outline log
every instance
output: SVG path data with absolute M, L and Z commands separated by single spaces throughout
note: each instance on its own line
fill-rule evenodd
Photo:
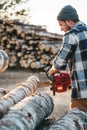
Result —
M 43 62 L 42 64 L 38 61 L 33 61 L 32 63 L 31 61 L 30 67 L 34 69 L 40 69 L 44 68 Z
M 4 116 L 0 121 L 0 130 L 14 130 L 12 129 L 17 130 L 35 130 L 43 120 L 51 114 L 53 110 L 54 106 L 53 100 L 52 99 L 49 95 L 45 93 L 40 93 L 42 94 L 35 94 L 35 95 L 31 97 L 27 97 L 16 105 L 17 106 L 13 106 L 5 116 L 4 114 Z
M 15 25 L 14 27 L 16 31 L 17 30 L 18 35 L 19 34 L 24 33 L 24 35 L 29 34 L 33 35 L 32 36 L 32 37 L 39 36 L 40 38 L 40 36 L 44 38 L 44 39 L 49 38 L 53 39 L 57 39 L 61 40 L 62 39 L 62 35 L 59 35 L 55 33 L 51 33 L 46 31 L 41 30 L 39 31 L 35 29 L 29 29 L 29 27 L 27 25 L 26 28 L 21 28 L 21 26 L 19 26 Z M 25 30 L 26 30 L 26 31 L 25 32 Z M 24 36 L 23 35 L 23 37 L 24 37 Z
M 0 99 L 2 97 L 9 92 L 9 90 L 2 88 L 0 88 Z
M 31 76 L 24 82 L 26 83 L 21 83 L 21 84 L 17 86 L 18 87 L 12 90 L 0 99 L 0 116 L 1 118 L 3 114 L 7 112 L 9 108 L 15 104 L 16 104 L 27 96 L 30 96 L 31 95 L 37 90 L 38 86 L 39 78 L 36 76 Z
M 43 121 L 39 127 L 40 128 L 35 129 L 38 130 L 87 130 L 87 112 L 85 112 L 77 108 L 73 109 L 68 112 L 63 116 L 59 119 L 55 121 L 51 122 L 53 121 L 49 121 L 49 122 L 46 120 Z
M 16 54 L 16 52 L 14 50 L 13 52 L 9 52 L 9 58 L 10 56 L 9 61 L 9 66 L 12 67 L 16 66 L 18 64 L 18 60 Z
M 4 70 L 5 72 L 8 67 L 9 59 L 8 54 L 4 51 L 0 49 L 0 73 L 4 72 Z

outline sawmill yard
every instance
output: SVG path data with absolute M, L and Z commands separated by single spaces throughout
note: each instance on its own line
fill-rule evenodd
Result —
M 27 79 L 28 78 L 33 75 L 35 75 L 39 77 L 40 81 L 46 81 L 48 80 L 46 75 L 45 73 L 40 71 L 40 72 L 33 71 L 35 72 L 33 72 L 29 70 L 21 69 L 15 70 L 17 69 L 10 69 L 12 70 L 7 70 L 3 73 L 0 74 L 0 87 L 3 88 L 4 88 L 11 91 L 11 90 L 16 88 L 19 84 L 25 82 Z M 53 98 L 54 104 L 54 111 L 52 113 L 49 118 L 54 118 L 58 119 L 59 118 L 63 115 L 69 110 L 70 100 L 70 91 L 68 92 L 60 93 L 56 93 L 56 94 L 54 97 L 52 91 L 50 91 L 50 89 L 45 87 L 43 88 L 41 88 L 36 91 L 47 93 Z

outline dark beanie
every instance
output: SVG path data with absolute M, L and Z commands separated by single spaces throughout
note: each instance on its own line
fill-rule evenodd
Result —
M 79 20 L 79 19 L 76 9 L 70 5 L 66 5 L 68 6 L 63 7 L 59 13 L 57 17 L 57 20 L 63 20 L 61 21 L 70 20 Z

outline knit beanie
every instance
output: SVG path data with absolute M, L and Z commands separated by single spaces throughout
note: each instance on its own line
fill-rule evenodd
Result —
M 63 7 L 59 13 L 57 17 L 57 20 L 65 21 L 66 20 L 79 20 L 79 19 L 76 9 L 70 5 L 66 5 L 68 6 Z

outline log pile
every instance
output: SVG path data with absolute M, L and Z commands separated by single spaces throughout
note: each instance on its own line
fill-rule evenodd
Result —
M 47 66 L 51 65 L 54 57 L 58 51 L 61 45 L 62 39 L 62 35 L 57 34 L 55 33 L 51 33 L 47 31 L 45 27 L 41 26 L 31 25 L 24 24 L 19 22 L 15 20 L 9 20 L 3 21 L 5 20 L 0 20 L 0 49 L 5 50 L 9 56 L 9 67 L 17 67 L 17 66 L 25 68 L 37 69 L 44 68 Z
M 0 93 L 4 93 L 0 99 L 0 130 L 7 130 L 7 129 L 11 130 L 15 129 L 16 130 L 34 130 L 38 127 L 40 123 L 52 113 L 54 106 L 54 104 L 52 98 L 46 93 L 44 93 L 36 92 L 38 87 L 38 82 L 40 82 L 38 77 L 36 76 L 30 76 L 25 82 L 18 85 L 17 88 L 14 89 L 9 92 L 6 90 L 5 89 L 1 89 Z
M 40 123 L 48 116 L 52 113 L 53 109 L 53 102 L 51 97 L 47 94 L 43 93 L 44 94 L 35 94 L 34 96 L 28 97 L 27 97 L 23 100 L 11 108 L 10 109 L 8 113 L 2 118 L 1 117 L 0 124 L 0 130 L 14 130 L 12 129 L 17 130 L 35 130 L 36 127 L 39 126 Z
M 40 130 L 86 130 L 87 128 L 87 112 L 85 112 L 77 108 L 73 109 L 69 111 L 63 116 L 59 119 L 49 119 L 50 114 L 53 112 L 54 108 L 54 103 L 51 97 L 47 93 L 37 92 L 36 93 L 38 86 L 39 78 L 36 76 L 31 76 L 23 83 L 16 88 L 12 90 L 9 93 L 7 90 L 3 89 L 0 90 L 0 92 L 2 95 L 2 97 L 0 97 L 0 130 Z M 3 93 L 5 94 L 2 94 Z

